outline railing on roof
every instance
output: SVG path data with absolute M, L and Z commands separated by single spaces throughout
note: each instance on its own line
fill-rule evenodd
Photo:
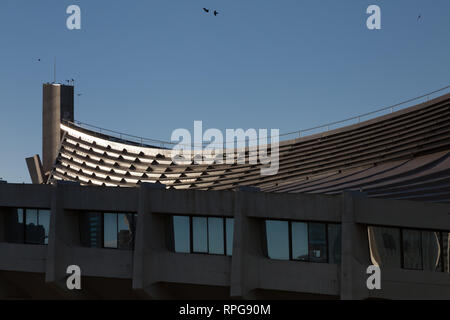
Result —
M 303 129 L 279 135 L 280 140 L 286 140 L 305 137 L 306 136 L 325 132 L 375 118 L 375 115 L 382 116 L 379 114 L 388 111 L 389 113 L 410 107 L 412 102 L 416 103 L 429 101 L 432 98 L 438 97 L 436 94 L 450 93 L 450 85 L 442 88 L 402 102 L 381 108 L 371 112 L 362 114 L 342 120 L 306 129 Z M 105 135 L 119 140 L 117 142 L 127 142 L 142 146 L 171 149 L 170 148 L 179 144 L 175 142 L 170 142 L 162 140 L 152 139 L 131 135 L 103 128 L 78 121 L 74 121 L 73 124 L 77 126 L 99 134 L 104 138 Z M 210 144 L 210 142 L 204 142 L 203 147 Z M 70 124 L 72 122 L 65 121 Z

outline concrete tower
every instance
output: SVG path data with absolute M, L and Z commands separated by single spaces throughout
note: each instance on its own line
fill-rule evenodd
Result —
M 55 83 L 47 84 L 49 83 L 43 85 L 43 114 L 42 118 L 43 122 L 42 130 L 42 142 L 43 172 L 45 176 L 50 172 L 58 154 L 58 150 L 61 139 L 61 135 L 60 124 L 62 120 L 73 121 L 74 119 L 74 87 Z

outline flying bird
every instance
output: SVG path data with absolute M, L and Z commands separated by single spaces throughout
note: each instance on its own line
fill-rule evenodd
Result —
M 421 19 L 421 15 L 420 13 L 417 19 L 418 20 L 420 20 Z
M 209 13 L 209 9 L 205 8 L 202 9 L 207 13 Z
M 82 96 L 82 93 L 78 93 L 80 94 L 77 94 L 77 96 Z
M 214 10 L 214 16 L 216 16 L 220 13 L 218 11 Z
M 40 58 L 36 60 L 39 62 L 42 60 Z

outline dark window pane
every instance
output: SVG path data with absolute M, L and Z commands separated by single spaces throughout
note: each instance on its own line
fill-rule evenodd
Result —
M 48 239 L 50 223 L 50 211 L 48 210 L 39 210 L 38 213 L 38 225 L 42 227 L 44 229 L 44 233 L 45 237 L 44 238 L 42 242 L 41 240 L 41 244 L 48 244 Z
M 329 263 L 334 264 L 340 264 L 341 260 L 341 225 L 339 224 L 329 224 L 328 227 L 328 245 L 329 259 Z
M 101 248 L 102 246 L 102 217 L 101 213 L 81 213 L 80 216 L 80 228 L 81 244 L 86 247 L 90 247 Z
M 131 250 L 134 248 L 134 235 L 136 215 L 134 214 L 118 214 L 118 249 Z
M 189 217 L 183 216 L 173 216 L 173 222 L 174 242 L 174 246 L 175 252 L 182 253 L 190 253 L 190 221 Z
M 284 221 L 278 221 L 266 220 L 266 231 L 267 241 L 268 257 L 272 259 L 289 260 L 289 237 L 288 222 Z
M 211 254 L 224 254 L 224 224 L 223 218 L 208 218 L 208 230 L 209 252 Z
M 442 234 L 442 244 L 443 242 L 442 251 L 443 269 L 445 273 L 450 273 L 450 233 L 444 232 Z
M 308 251 L 308 227 L 307 223 L 292 222 L 291 227 L 292 225 L 292 259 L 297 260 L 307 261 L 309 256 Z
M 26 243 L 33 244 L 43 244 L 45 240 L 45 231 L 43 227 L 38 225 L 38 210 L 32 209 L 26 209 L 26 228 L 25 237 Z
M 441 245 L 440 232 L 433 232 L 423 231 L 421 235 L 422 235 L 422 254 L 423 270 L 434 271 L 442 271 L 441 256 L 440 258 Z
M 194 217 L 192 218 L 193 228 L 193 251 L 199 253 L 207 253 L 208 251 L 208 246 L 207 223 L 207 218 Z
M 404 230 L 402 235 L 403 239 L 403 264 L 404 268 L 409 269 L 414 269 L 421 270 L 422 268 L 421 240 L 421 232 L 416 230 Z
M 234 231 L 234 219 L 232 218 L 227 218 L 226 221 L 226 253 L 228 256 L 232 256 L 233 249 Z
M 104 213 L 104 247 L 107 248 L 117 248 L 117 238 L 118 234 L 117 229 L 117 214 L 108 213 Z
M 309 255 L 310 261 L 317 262 L 327 262 L 327 252 L 326 229 L 326 225 L 321 223 L 309 223 Z
M 371 255 L 372 263 L 381 267 L 385 267 L 400 268 L 401 266 L 400 235 L 400 230 L 396 228 L 380 227 L 368 227 L 369 242 Z
M 23 209 L 10 208 L 12 209 L 8 209 L 6 216 L 5 215 L 6 221 L 6 227 L 5 229 L 6 241 L 12 243 L 24 243 L 24 226 L 23 222 L 24 218 Z

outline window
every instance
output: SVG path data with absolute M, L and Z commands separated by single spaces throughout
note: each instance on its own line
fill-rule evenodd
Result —
M 226 218 L 226 255 L 231 256 L 232 256 L 233 249 L 234 235 L 234 219 L 232 218 Z
M 267 254 L 270 259 L 285 260 L 291 260 L 326 263 L 340 263 L 341 247 L 341 230 L 340 225 L 334 224 L 271 220 L 266 220 L 266 234 Z M 329 250 L 331 255 L 329 257 Z
M 117 248 L 117 214 L 105 213 L 103 217 L 104 227 L 104 237 L 103 241 L 105 249 L 106 248 Z
M 327 233 L 326 224 L 320 223 L 309 223 L 309 260 L 313 262 L 327 262 Z
M 368 231 L 369 233 L 369 241 L 371 253 L 372 263 L 384 267 L 400 267 L 401 263 L 401 251 L 400 232 L 397 228 L 374 227 L 369 227 Z
M 174 240 L 175 252 L 186 253 L 190 253 L 190 218 L 186 216 L 173 216 L 173 220 Z
M 341 260 L 341 229 L 340 225 L 336 224 L 328 224 L 328 247 L 329 259 L 329 263 L 338 264 L 340 264 Z
M 50 211 L 42 209 L 34 209 L 12 208 L 8 210 L 7 221 L 8 227 L 6 230 L 6 241 L 14 243 L 34 244 L 43 245 L 47 245 L 48 241 L 50 222 Z
M 208 235 L 207 222 L 207 218 L 194 217 L 192 218 L 193 232 L 193 252 L 200 253 L 207 253 L 208 251 Z
M 308 261 L 309 254 L 308 237 L 308 223 L 294 222 L 291 224 L 292 234 L 292 256 L 293 260 Z
M 200 217 L 178 216 L 172 216 L 173 238 L 173 243 L 174 251 L 178 253 L 196 253 L 232 256 L 233 234 L 234 218 L 210 217 Z
M 289 225 L 287 221 L 280 221 L 266 220 L 267 251 L 269 258 L 273 259 L 284 260 L 289 260 L 290 256 L 289 251 Z
M 136 224 L 137 215 L 132 213 L 104 213 L 88 212 L 80 215 L 80 236 L 82 245 L 87 247 L 120 249 L 125 250 L 134 250 L 134 243 Z
M 406 269 L 411 269 L 422 270 L 423 267 L 422 262 L 422 252 L 421 235 L 421 231 L 415 230 L 402 230 L 403 259 L 403 267 Z
M 368 229 L 369 240 L 372 263 L 382 267 L 401 268 L 415 270 L 419 270 L 445 272 L 449 272 L 448 266 L 449 256 L 449 245 L 448 232 L 431 231 L 385 227 L 379 227 L 369 226 Z
M 208 237 L 209 249 L 209 253 L 214 254 L 225 254 L 224 231 L 224 226 L 222 218 L 208 218 Z

